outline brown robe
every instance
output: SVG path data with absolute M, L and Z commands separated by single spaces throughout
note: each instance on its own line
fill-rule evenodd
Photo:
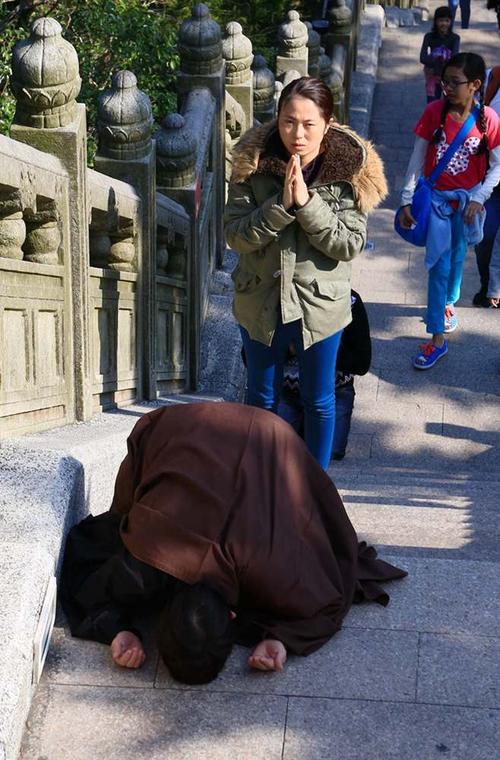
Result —
M 128 454 L 120 468 L 116 482 L 112 510 L 128 516 L 122 521 L 121 533 L 124 544 L 135 557 L 187 583 L 204 582 L 219 590 L 230 604 L 248 616 L 266 637 L 280 639 L 293 654 L 308 654 L 321 646 L 338 630 L 355 597 L 376 599 L 385 605 L 389 599 L 375 581 L 401 577 L 407 573 L 376 559 L 374 550 L 359 543 L 336 488 L 290 425 L 271 413 L 257 408 L 230 403 L 204 403 L 160 408 L 140 418 L 128 440 Z

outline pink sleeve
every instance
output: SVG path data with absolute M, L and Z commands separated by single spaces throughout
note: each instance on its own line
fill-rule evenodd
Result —
M 486 125 L 486 132 L 488 140 L 488 149 L 494 149 L 500 145 L 500 119 L 496 112 L 490 107 L 486 106 L 484 110 L 485 111 Z
M 439 126 L 442 107 L 442 101 L 433 101 L 426 107 L 414 129 L 414 133 L 419 137 L 421 137 L 430 142 L 435 131 Z

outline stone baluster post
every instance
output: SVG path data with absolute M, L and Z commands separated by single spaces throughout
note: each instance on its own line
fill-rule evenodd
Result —
M 0 192 L 0 257 L 8 258 L 16 260 L 22 260 L 24 254 L 22 248 L 24 242 L 26 238 L 26 226 L 23 216 L 23 208 L 21 194 L 19 190 L 13 189 L 9 190 L 3 188 Z
M 325 42 L 326 51 L 332 60 L 336 57 L 334 53 L 334 47 L 339 44 L 343 46 L 345 50 L 345 70 L 343 74 L 345 119 L 347 120 L 348 116 L 351 75 L 354 62 L 352 41 L 353 37 L 352 32 L 352 11 L 346 4 L 346 0 L 331 0 L 330 6 L 328 12 L 329 27 Z
M 225 64 L 222 54 L 221 30 L 219 26 L 211 17 L 208 7 L 201 3 L 193 6 L 191 18 L 183 22 L 178 35 L 180 59 L 180 70 L 177 77 L 177 85 L 180 105 L 186 93 L 197 87 L 209 89 L 216 101 L 216 125 L 215 148 L 211 168 L 214 174 L 215 210 L 216 263 L 218 267 L 222 266 L 225 244 L 223 218 L 225 199 L 225 139 L 226 135 L 225 114 Z
M 231 94 L 243 109 L 246 121 L 245 130 L 253 126 L 253 83 L 251 65 L 253 60 L 252 43 L 243 33 L 241 25 L 237 22 L 231 22 L 226 25 L 225 35 L 222 41 L 223 58 L 225 59 L 225 87 L 227 92 Z
M 283 88 L 283 82 L 276 80 L 275 82 L 274 99 L 274 103 L 275 115 L 276 113 L 277 115 L 279 102 Z
M 267 66 L 265 58 L 261 55 L 255 55 L 252 65 L 253 77 L 253 106 L 255 118 L 261 122 L 266 122 L 272 120 L 275 114 L 275 77 L 272 71 Z
M 328 86 L 332 93 L 334 105 L 334 116 L 339 123 L 345 123 L 344 93 L 342 80 L 337 72 L 334 68 L 331 60 L 321 46 L 319 59 L 320 77 Z
M 300 76 L 308 76 L 308 51 L 307 47 L 308 37 L 308 30 L 304 23 L 300 20 L 300 14 L 293 10 L 288 12 L 286 20 L 278 27 L 278 54 L 276 60 L 276 69 L 277 77 L 281 79 L 288 70 L 295 70 L 299 72 Z
M 86 172 L 87 159 L 86 146 L 86 117 L 85 106 L 76 102 L 81 83 L 78 58 L 74 47 L 62 38 L 60 25 L 54 18 L 39 18 L 32 24 L 30 38 L 18 42 L 13 50 L 11 85 L 17 104 L 11 136 L 15 139 L 58 157 L 68 173 L 69 179 L 70 239 L 71 253 L 69 262 L 63 262 L 69 269 L 72 311 L 67 322 L 72 325 L 73 345 L 73 366 L 75 389 L 75 415 L 78 420 L 86 420 L 92 416 L 92 402 L 90 368 L 88 273 L 89 259 Z M 45 213 L 44 220 L 31 218 L 32 234 L 37 225 L 52 224 Z M 47 235 L 54 236 L 53 230 Z
M 321 44 L 321 41 L 319 33 L 313 29 L 311 22 L 307 21 L 304 23 L 308 30 L 308 40 L 307 44 L 308 52 L 308 75 L 314 77 L 319 77 L 319 52 Z
M 198 271 L 200 251 L 200 245 L 198 225 L 198 209 L 199 197 L 196 173 L 196 141 L 182 115 L 175 113 L 166 116 L 159 131 L 155 134 L 157 162 L 157 179 L 158 191 L 181 204 L 188 211 L 190 222 L 189 249 L 170 249 L 166 269 L 167 276 L 186 282 L 188 295 L 188 322 L 187 326 L 188 344 L 187 350 L 188 360 L 188 387 L 195 388 L 198 375 L 200 334 L 198 328 L 200 320 L 200 294 L 192 291 L 198 287 Z
M 155 399 L 157 395 L 156 382 L 156 184 L 155 145 L 152 139 L 153 116 L 149 97 L 138 88 L 136 76 L 130 71 L 123 70 L 114 74 L 111 87 L 99 96 L 97 114 L 98 148 L 95 160 L 95 167 L 99 172 L 132 184 L 136 189 L 142 201 L 137 264 L 139 276 L 138 321 L 138 347 L 143 347 L 140 358 L 140 386 L 137 393 L 148 399 Z M 126 230 L 122 230 L 121 239 L 110 246 L 110 255 L 107 265 L 114 269 L 126 271 L 131 269 L 130 254 L 131 239 Z

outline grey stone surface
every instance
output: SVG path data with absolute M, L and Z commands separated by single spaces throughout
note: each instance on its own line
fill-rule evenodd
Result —
M 375 628 L 422 631 L 433 633 L 455 633 L 497 637 L 500 623 L 500 576 L 498 572 L 498 562 L 463 560 L 403 557 L 384 553 L 384 559 L 408 570 L 408 577 L 390 585 L 391 602 L 386 609 L 375 605 L 353 606 L 346 621 L 346 627 Z
M 2 539 L 0 557 L 0 635 L 2 642 L 0 661 L 0 759 L 11 760 L 16 756 L 20 743 L 32 693 L 33 639 L 49 578 L 54 574 L 54 559 L 42 548 L 35 543 L 13 543 Z
M 291 699 L 287 715 L 284 760 L 394 760 L 436 760 L 443 757 L 453 760 L 490 760 L 496 755 L 500 740 L 499 712 L 495 710 L 467 710 L 455 707 L 359 701 Z
M 82 515 L 78 500 L 83 476 L 81 464 L 74 458 L 65 454 L 31 448 L 29 444 L 17 446 L 13 441 L 0 447 L 0 523 L 2 527 L 2 539 L 11 542 L 23 541 L 29 537 L 48 552 L 57 561 L 66 526 L 69 509 L 74 512 L 72 519 L 79 519 Z
M 258 695 L 254 697 L 241 694 L 201 694 L 101 687 L 70 686 L 66 687 L 45 686 L 38 699 L 39 716 L 31 718 L 32 730 L 26 734 L 21 760 L 84 760 L 135 759 L 140 756 L 156 760 L 233 760 L 281 760 L 287 702 L 285 698 Z
M 203 691 L 241 692 L 243 682 L 246 694 L 267 694 L 318 697 L 337 697 L 347 699 L 396 699 L 400 701 L 413 701 L 415 697 L 417 666 L 418 639 L 416 632 L 364 630 L 350 628 L 338 632 L 327 645 L 307 658 L 307 664 L 302 657 L 291 657 L 283 672 L 274 676 L 266 673 L 250 672 L 247 665 L 248 649 L 239 647 L 216 682 L 203 687 Z M 161 688 L 180 688 L 170 677 L 165 667 L 160 663 L 157 686 Z
M 367 541 L 381 547 L 382 552 L 388 551 L 408 555 L 422 555 L 445 558 L 498 560 L 500 540 L 500 521 L 497 504 L 498 499 L 495 491 L 476 484 L 447 484 L 446 490 L 440 491 L 430 484 L 380 484 L 371 492 L 365 480 L 351 485 L 345 485 L 339 489 L 350 517 L 357 531 Z
M 426 703 L 451 704 L 466 706 L 500 708 L 500 664 L 498 660 L 498 653 L 500 649 L 500 637 L 486 637 L 475 635 L 443 635 L 439 636 L 423 633 L 420 637 L 419 660 L 419 676 L 417 701 Z
M 54 630 L 45 667 L 45 678 L 47 683 L 61 685 L 78 685 L 141 688 L 153 686 L 158 663 L 158 657 L 154 643 L 154 637 L 151 626 L 140 626 L 145 633 L 144 642 L 147 658 L 142 668 L 138 671 L 121 668 L 113 663 L 108 646 L 95 642 L 85 641 L 71 637 L 68 627 L 58 623 Z
M 379 5 L 367 5 L 360 18 L 359 40 L 356 70 L 352 73 L 349 112 L 349 124 L 361 136 L 367 137 L 369 133 L 370 122 L 379 51 L 382 39 L 382 28 L 384 21 L 384 9 Z
M 241 337 L 238 325 L 232 314 L 232 301 L 233 287 L 231 273 L 237 262 L 237 255 L 229 249 L 224 256 L 224 267 L 213 274 L 210 286 L 209 306 L 202 330 L 199 389 L 201 393 L 222 393 L 226 401 L 243 401 L 246 381 L 246 372 L 241 357 Z

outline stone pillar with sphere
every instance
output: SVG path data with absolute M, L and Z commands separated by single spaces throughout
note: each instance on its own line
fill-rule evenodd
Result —
M 294 70 L 302 76 L 308 76 L 308 50 L 307 45 L 309 36 L 307 27 L 300 19 L 299 13 L 294 10 L 289 11 L 285 20 L 279 27 L 277 36 L 278 46 L 278 54 L 276 60 L 276 73 L 278 79 L 282 79 L 287 71 Z
M 16 99 L 16 109 L 10 137 L 57 157 L 67 172 L 69 179 L 70 235 L 70 257 L 75 395 L 75 414 L 77 419 L 86 420 L 92 416 L 92 404 L 90 374 L 90 360 L 88 282 L 87 273 L 89 260 L 86 171 L 87 160 L 86 141 L 86 117 L 85 106 L 76 102 L 81 86 L 77 53 L 72 45 L 63 39 L 61 26 L 54 18 L 38 18 L 32 25 L 29 39 L 19 41 L 13 49 L 11 87 Z M 25 216 L 26 228 L 25 256 L 31 261 L 51 263 L 56 262 L 59 236 L 57 208 L 48 201 Z
M 178 46 L 180 57 L 180 69 L 177 77 L 180 111 L 187 95 L 195 88 L 208 88 L 216 102 L 216 112 L 213 156 L 210 160 L 210 171 L 214 173 L 215 215 L 216 262 L 221 267 L 225 250 L 225 241 L 223 221 L 225 198 L 225 65 L 222 53 L 222 43 L 220 27 L 211 17 L 208 7 L 202 2 L 193 7 L 191 17 L 182 22 L 178 36 Z
M 119 271 L 137 270 L 139 274 L 138 323 L 138 344 L 141 348 L 141 379 L 142 395 L 148 399 L 155 399 L 157 395 L 156 389 L 155 312 L 156 293 L 155 284 L 157 248 L 155 143 L 152 138 L 153 118 L 149 97 L 139 89 L 136 76 L 131 71 L 123 70 L 114 74 L 110 88 L 99 96 L 97 116 L 98 147 L 95 159 L 95 168 L 102 173 L 133 185 L 142 200 L 140 226 L 135 243 L 135 257 L 130 262 L 127 255 L 128 247 L 135 242 L 130 237 L 130 230 L 117 228 L 113 232 L 108 258 L 104 264 Z M 93 249 L 91 240 L 91 259 Z
M 244 132 L 253 125 L 253 83 L 251 65 L 253 60 L 252 43 L 244 34 L 240 23 L 232 21 L 226 25 L 225 33 L 222 43 L 223 57 L 225 61 L 225 89 L 237 102 L 242 108 L 245 118 Z
M 259 54 L 254 56 L 252 65 L 253 79 L 253 105 L 254 115 L 257 120 L 261 122 L 266 122 L 272 120 L 275 115 L 275 76 L 271 69 L 268 67 L 265 58 Z

